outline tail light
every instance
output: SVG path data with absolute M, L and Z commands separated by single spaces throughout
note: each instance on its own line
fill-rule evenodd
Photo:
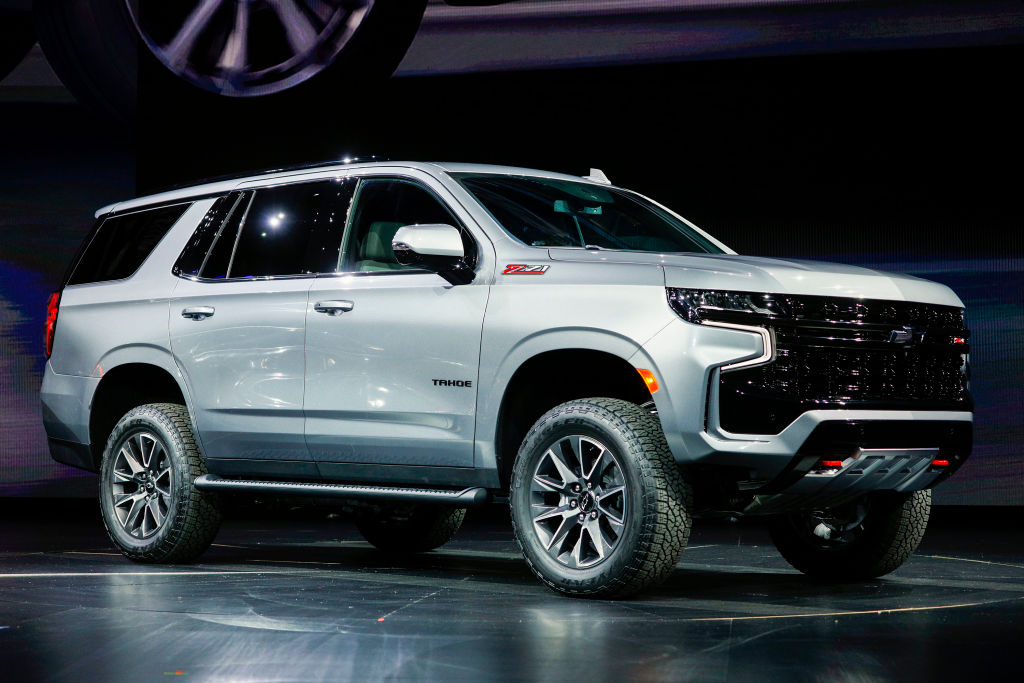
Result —
M 60 298 L 60 291 L 51 293 L 47 305 L 46 327 L 45 334 L 45 350 L 47 359 L 51 356 L 56 324 Z

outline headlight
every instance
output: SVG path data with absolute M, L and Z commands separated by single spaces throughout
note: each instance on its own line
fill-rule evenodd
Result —
M 718 321 L 753 324 L 757 324 L 766 319 L 789 316 L 788 307 L 773 294 L 673 288 L 666 288 L 669 305 L 687 322 L 699 324 L 705 321 Z

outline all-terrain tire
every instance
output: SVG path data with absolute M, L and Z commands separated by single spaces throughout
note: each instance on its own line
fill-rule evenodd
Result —
M 919 545 L 926 530 L 931 504 L 931 490 L 907 493 L 879 492 L 868 494 L 864 502 L 868 504 L 866 512 L 852 539 L 835 541 L 826 540 L 814 535 L 815 518 L 809 513 L 795 513 L 779 516 L 772 520 L 770 528 L 772 538 L 781 555 L 795 568 L 808 575 L 829 580 L 863 580 L 878 577 L 892 572 L 909 559 Z
M 214 497 L 196 489 L 193 484 L 196 477 L 206 473 L 205 461 L 196 442 L 186 406 L 172 403 L 157 403 L 138 406 L 127 412 L 115 426 L 106 444 L 100 471 L 100 502 L 102 517 L 110 538 L 125 556 L 134 561 L 146 563 L 182 563 L 192 561 L 207 549 L 218 531 L 221 517 Z M 131 534 L 124 519 L 131 514 L 127 504 L 115 505 L 116 501 L 136 491 L 144 492 L 144 484 L 151 482 L 152 478 L 135 483 L 116 472 L 126 461 L 121 449 L 139 450 L 135 444 L 141 441 L 145 452 L 151 436 L 159 441 L 162 451 L 161 464 L 151 463 L 144 467 L 150 471 L 167 469 L 163 485 L 169 492 L 163 520 L 158 526 L 153 519 L 153 513 L 142 510 L 141 515 L 150 514 L 150 525 L 157 527 L 146 534 L 144 526 L 138 535 Z M 144 456 L 135 457 L 131 470 L 143 462 Z M 157 458 L 157 446 L 153 444 L 150 457 Z M 163 490 L 158 481 L 154 492 Z
M 425 504 L 394 508 L 383 513 L 365 513 L 358 516 L 356 520 L 357 528 L 366 540 L 380 550 L 390 553 L 400 554 L 424 552 L 438 548 L 448 542 L 459 529 L 465 517 L 466 512 L 465 508 L 454 508 Z
M 570 596 L 610 598 L 629 596 L 664 581 L 674 570 L 688 539 L 691 527 L 691 492 L 672 456 L 658 419 L 647 410 L 627 401 L 609 398 L 587 398 L 562 404 L 545 413 L 527 434 L 516 458 L 511 479 L 510 502 L 516 540 L 530 568 L 544 584 L 559 593 Z M 551 533 L 540 531 L 534 517 L 546 505 L 568 512 L 582 509 L 575 544 L 596 550 L 595 530 L 603 545 L 612 542 L 605 555 L 591 553 L 589 563 L 583 560 L 583 550 L 573 549 L 566 555 L 558 549 L 560 528 Z M 558 477 L 562 482 L 555 487 L 553 473 L 541 476 L 547 483 L 536 491 L 537 473 L 547 467 L 552 447 L 563 449 L 578 437 L 580 494 L 576 494 L 567 474 Z M 584 475 L 588 466 L 592 473 L 605 466 L 605 477 L 615 479 L 614 486 Z M 604 505 L 616 506 L 621 526 L 613 527 Z M 604 465 L 598 447 L 611 455 L 612 465 Z M 587 502 L 591 483 L 601 502 Z M 616 501 L 613 493 L 604 494 L 617 489 L 624 491 L 624 499 Z M 585 449 L 589 449 L 594 462 L 603 464 L 586 464 Z M 563 537 L 572 544 L 574 531 Z M 583 495 L 574 505 L 573 495 Z M 592 520 L 595 526 L 582 530 Z M 564 517 L 572 524 L 574 516 Z

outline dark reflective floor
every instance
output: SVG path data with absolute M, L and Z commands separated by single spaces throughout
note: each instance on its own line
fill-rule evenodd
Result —
M 1020 511 L 940 509 L 918 555 L 887 579 L 841 586 L 814 583 L 788 568 L 758 525 L 709 522 L 698 526 L 675 575 L 659 590 L 629 601 L 603 602 L 559 598 L 538 584 L 519 558 L 501 510 L 476 514 L 445 549 L 408 560 L 387 559 L 362 542 L 351 524 L 313 511 L 242 515 L 225 524 L 215 546 L 195 565 L 169 567 L 133 565 L 109 548 L 93 503 L 66 502 L 57 508 L 0 500 L 0 680 L 165 680 L 168 675 L 203 680 L 465 680 L 532 679 L 583 682 L 610 680 L 945 680 L 1013 678 L 1024 637 L 1024 553 Z

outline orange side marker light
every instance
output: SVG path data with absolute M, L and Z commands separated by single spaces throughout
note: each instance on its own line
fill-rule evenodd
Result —
M 653 373 L 649 370 L 641 368 L 636 369 L 648 388 L 650 393 L 653 394 L 657 392 L 659 388 L 658 382 Z

